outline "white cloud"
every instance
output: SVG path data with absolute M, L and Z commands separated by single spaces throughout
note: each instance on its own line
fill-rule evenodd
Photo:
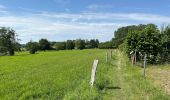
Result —
M 54 13 L 40 13 L 42 14 L 38 14 L 38 15 L 46 17 L 59 19 L 72 20 L 73 22 L 82 20 L 87 21 L 95 21 L 93 20 L 106 21 L 111 20 L 113 23 L 115 20 L 119 20 L 136 21 L 141 21 L 149 23 L 154 23 L 158 24 L 166 22 L 170 23 L 170 17 L 158 15 L 153 14 L 137 13 L 83 13 L 77 14 L 61 13 L 56 14 Z
M 28 42 L 30 39 L 37 40 L 41 38 L 47 38 L 51 40 L 61 41 L 64 40 L 68 39 L 85 38 L 99 38 L 99 40 L 104 41 L 109 40 L 113 37 L 114 33 L 114 32 L 118 27 L 125 26 L 133 24 L 148 23 L 154 23 L 158 25 L 160 25 L 163 23 L 170 23 L 170 17 L 158 15 L 151 14 L 137 13 L 81 13 L 77 14 L 69 13 L 48 13 L 42 12 L 44 13 L 34 14 L 27 14 L 24 16 L 20 16 L 8 15 L 0 16 L 0 26 L 13 27 L 17 32 L 20 38 L 22 39 L 22 43 Z

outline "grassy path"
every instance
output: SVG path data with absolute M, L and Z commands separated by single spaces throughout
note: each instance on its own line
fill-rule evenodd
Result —
M 106 75 L 102 75 L 105 77 L 105 80 L 110 80 L 107 82 L 105 82 L 105 88 L 101 90 L 101 94 L 102 94 L 104 100 L 169 100 L 170 98 L 167 94 L 165 94 L 162 90 L 157 87 L 154 87 L 152 83 L 147 79 L 144 79 L 142 76 L 142 69 L 135 66 L 132 66 L 129 61 L 120 51 L 116 50 L 113 52 L 114 56 L 113 59 L 110 60 L 108 65 L 106 69 L 107 69 L 107 73 L 104 74 Z M 104 70 L 104 68 L 99 68 L 99 70 Z

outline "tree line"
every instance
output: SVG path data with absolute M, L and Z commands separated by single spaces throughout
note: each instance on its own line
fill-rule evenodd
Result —
M 98 48 L 99 42 L 99 40 L 97 39 L 86 40 L 80 39 L 73 40 L 69 40 L 62 42 L 51 42 L 46 39 L 40 39 L 39 42 L 35 42 L 31 41 L 26 44 L 26 49 L 32 54 L 33 54 L 37 51 L 40 50 L 38 51 L 54 50 L 67 50 L 78 49 L 82 50 L 83 49 L 87 49 Z
M 81 49 L 79 50 L 86 49 L 96 48 L 105 49 L 118 48 L 121 50 L 126 52 L 129 58 L 131 57 L 131 52 L 135 52 L 136 56 L 136 60 L 140 62 L 143 58 L 145 53 L 146 55 L 147 53 L 147 59 L 148 63 L 155 64 L 166 63 L 170 63 L 170 26 L 165 26 L 159 29 L 156 25 L 152 24 L 148 24 L 144 25 L 145 24 L 141 24 L 137 25 L 132 25 L 119 28 L 114 32 L 114 36 L 111 41 L 110 41 L 99 43 L 98 39 L 84 40 L 83 39 L 69 40 L 62 42 L 51 42 L 46 39 L 40 39 L 39 42 L 35 42 L 31 41 L 29 42 L 25 45 L 20 45 L 18 41 L 16 32 L 12 29 L 11 28 L 1 27 L 0 30 L 0 55 L 14 55 L 16 50 L 17 51 L 21 51 L 21 48 L 24 47 L 32 54 L 33 54 L 37 51 L 56 50 L 64 50 Z
M 1 27 L 0 30 L 0 55 L 14 55 L 15 53 L 15 51 L 21 51 L 26 49 L 28 51 L 32 54 L 34 54 L 38 51 L 55 50 L 67 50 L 78 49 L 82 50 L 83 49 L 87 49 L 98 48 L 99 42 L 99 40 L 97 39 L 85 40 L 83 39 L 69 40 L 62 42 L 50 42 L 49 40 L 45 39 L 41 39 L 37 42 L 32 41 L 32 40 L 24 45 L 21 45 L 18 41 L 20 40 L 17 38 L 17 34 L 12 28 L 6 27 Z

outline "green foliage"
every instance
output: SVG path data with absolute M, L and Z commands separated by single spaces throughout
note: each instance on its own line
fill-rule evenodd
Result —
M 112 48 L 118 48 L 126 39 L 129 33 L 130 32 L 135 31 L 139 31 L 143 30 L 146 26 L 147 25 L 140 24 L 138 25 L 132 25 L 119 28 L 114 32 L 114 38 L 111 39 L 113 40 L 105 42 L 101 43 L 100 42 L 99 48 L 105 49 Z
M 37 46 L 39 46 L 37 42 L 33 42 L 31 41 L 26 44 L 26 48 L 30 53 L 31 54 L 35 54 L 38 50 L 39 47 Z
M 77 49 L 81 49 L 79 50 L 85 49 L 85 40 L 77 39 L 75 42 L 75 48 Z
M 160 51 L 161 47 L 161 43 L 159 42 L 161 42 L 159 29 L 154 25 L 152 24 L 148 24 L 146 28 L 144 30 L 143 29 L 139 35 L 138 41 L 137 44 L 137 50 L 139 51 L 146 52 L 148 56 L 147 58 L 149 63 L 156 63 L 156 59 L 155 59 Z
M 86 40 L 86 48 L 89 49 L 94 48 L 98 48 L 99 42 L 99 40 L 97 39 L 91 39 L 90 41 Z
M 67 50 L 71 50 L 75 48 L 75 44 L 73 40 L 67 40 L 66 44 L 66 48 Z
M 16 53 L 14 52 L 15 48 L 16 38 L 16 34 L 14 30 L 10 28 L 2 27 L 0 29 L 0 47 L 2 48 L 6 48 L 6 50 L 4 51 L 3 49 L 3 52 L 6 52 L 5 54 L 9 53 L 7 54 L 12 55 L 13 55 Z
M 118 30 L 114 32 L 114 37 L 111 42 L 113 43 L 113 45 L 112 43 L 113 47 L 118 48 L 119 45 L 123 43 L 129 33 L 129 32 L 133 31 L 137 30 L 135 31 L 140 31 L 144 29 L 146 26 L 147 25 L 140 24 L 138 25 L 134 25 L 123 27 L 116 29 Z
M 50 42 L 46 39 L 40 39 L 39 42 L 39 49 L 44 51 L 47 50 L 51 50 Z
M 161 57 L 160 58 L 161 62 L 168 63 L 170 63 L 170 26 L 168 25 L 169 26 L 164 26 L 166 27 L 162 28 L 161 33 L 161 42 L 162 46 L 161 49 L 162 47 L 162 52 L 160 54 Z
M 169 46 L 168 45 L 170 42 L 167 40 L 169 40 L 167 34 L 170 33 L 170 31 L 167 30 L 169 29 L 168 27 L 164 29 L 161 33 L 157 26 L 153 24 L 148 24 L 140 26 L 142 25 L 135 26 L 135 27 L 130 29 L 127 34 L 126 39 L 123 44 L 119 46 L 120 49 L 125 51 L 128 55 L 130 58 L 130 52 L 136 50 L 138 58 L 137 60 L 141 60 L 141 58 L 142 56 L 138 54 L 140 53 L 144 54 L 145 52 L 147 55 L 147 62 L 151 64 L 158 64 L 166 62 L 168 62 L 169 55 L 168 50 L 169 50 L 168 48 Z
M 50 42 L 46 39 L 42 39 L 40 40 L 39 41 L 39 46 L 37 46 L 38 50 L 41 50 L 39 51 L 44 50 L 42 51 L 49 50 L 68 50 L 77 49 L 81 49 L 79 50 L 85 49 L 98 48 L 99 42 L 99 40 L 97 39 L 91 39 L 90 41 L 86 40 L 86 41 L 81 39 L 73 40 L 68 40 L 65 42 Z

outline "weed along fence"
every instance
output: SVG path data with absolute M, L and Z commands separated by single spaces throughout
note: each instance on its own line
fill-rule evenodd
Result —
M 147 55 L 145 51 L 143 54 L 140 52 L 139 53 L 140 58 L 144 57 L 143 58 L 143 64 L 142 65 L 143 69 L 143 73 L 144 79 L 146 77 L 145 73 L 146 75 L 146 69 L 147 59 Z M 137 64 L 137 54 L 136 49 L 135 51 L 131 51 L 130 53 L 131 57 L 131 62 L 133 65 Z
M 100 60 L 94 60 L 92 68 L 91 78 L 90 83 L 91 87 L 93 87 L 96 80 L 96 72 L 99 61 Z M 108 62 L 108 52 L 106 52 L 106 65 Z M 110 50 L 110 58 L 112 58 L 112 50 Z

